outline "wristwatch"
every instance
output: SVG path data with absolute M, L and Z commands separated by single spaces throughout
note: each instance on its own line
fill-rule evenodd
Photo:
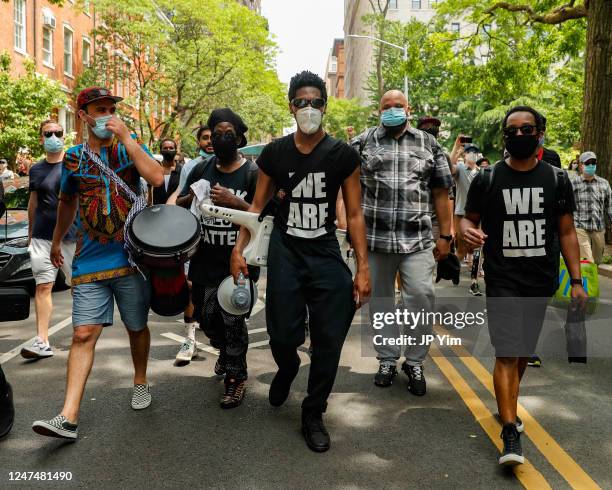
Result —
M 447 242 L 451 242 L 453 238 L 452 235 L 440 235 L 440 238 L 449 241 Z
M 582 279 L 578 278 L 580 279 L 571 279 L 570 281 L 570 285 L 582 285 L 583 283 Z

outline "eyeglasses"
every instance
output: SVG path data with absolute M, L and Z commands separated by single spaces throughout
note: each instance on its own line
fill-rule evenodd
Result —
M 326 104 L 325 99 L 321 98 L 308 99 L 302 98 L 296 98 L 291 101 L 292 105 L 298 109 L 306 108 L 309 104 L 313 109 L 319 109 L 323 108 Z
M 64 134 L 63 130 L 58 130 L 56 131 L 47 131 L 43 132 L 43 134 L 45 138 L 49 138 L 54 135 L 58 138 L 62 138 Z
M 504 136 L 516 136 L 520 129 L 522 135 L 531 135 L 535 133 L 537 129 L 537 127 L 533 125 L 529 124 L 525 124 L 519 127 L 507 127 L 503 129 Z

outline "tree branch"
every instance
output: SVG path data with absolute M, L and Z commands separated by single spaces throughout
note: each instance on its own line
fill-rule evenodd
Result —
M 492 14 L 497 10 L 505 10 L 511 12 L 521 12 L 527 15 L 528 19 L 532 22 L 547 24 L 559 24 L 572 19 L 583 18 L 587 16 L 587 5 L 580 5 L 574 6 L 575 0 L 571 0 L 569 3 L 544 13 L 536 13 L 530 5 L 522 4 L 514 4 L 504 1 L 498 2 L 483 12 L 487 14 Z

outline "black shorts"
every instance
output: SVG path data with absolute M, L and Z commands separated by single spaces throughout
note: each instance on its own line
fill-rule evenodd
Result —
M 549 301 L 549 297 L 527 297 L 521 294 L 517 287 L 511 285 L 487 282 L 486 287 L 487 296 L 486 303 L 489 335 L 497 357 L 529 357 L 534 356 Z

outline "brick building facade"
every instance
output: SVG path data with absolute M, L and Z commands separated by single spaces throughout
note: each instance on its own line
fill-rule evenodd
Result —
M 0 18 L 4 19 L 3 27 L 0 31 L 0 51 L 8 52 L 12 60 L 12 73 L 17 77 L 24 72 L 24 62 L 28 57 L 34 61 L 37 72 L 58 81 L 70 101 L 76 96 L 74 92 L 76 79 L 93 58 L 93 40 L 90 34 L 95 24 L 93 9 L 90 1 L 83 1 L 80 8 L 73 0 L 66 0 L 63 7 L 49 4 L 46 0 L 10 0 L 6 2 L 0 2 Z M 58 108 L 58 119 L 68 132 L 77 130 L 74 105 L 70 102 L 66 107 Z

